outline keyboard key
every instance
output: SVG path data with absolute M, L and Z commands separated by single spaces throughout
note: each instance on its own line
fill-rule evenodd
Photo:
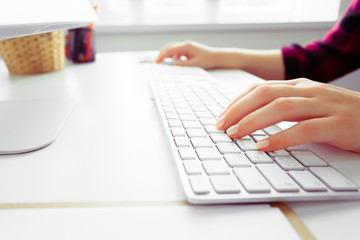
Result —
M 211 114 L 215 117 L 219 116 L 223 111 L 223 109 L 221 110 L 210 110 Z
M 177 117 L 178 119 L 177 114 L 173 113 L 166 113 L 165 115 L 168 120 L 173 119 L 177 119 Z
M 252 140 L 252 138 L 248 135 L 245 136 L 238 140 Z
M 358 187 L 352 182 L 337 171 L 331 167 L 310 167 L 309 170 L 315 175 L 319 178 L 334 191 L 357 191 Z
M 258 130 L 250 134 L 250 136 L 267 136 L 263 130 Z
M 274 125 L 263 129 L 263 131 L 267 133 L 269 135 L 273 135 L 281 131 L 282 131 L 282 129 L 276 125 Z
M 282 149 L 283 150 L 272 151 L 274 152 L 268 152 L 268 154 L 272 157 L 289 157 L 290 155 L 288 152 Z
M 176 96 L 174 96 L 170 97 L 172 102 L 175 104 L 176 103 L 182 103 L 186 100 L 179 95 Z M 173 93 L 169 92 L 170 95 L 174 95 L 177 93 Z
M 181 121 L 195 121 L 197 120 L 196 116 L 195 116 L 192 114 L 179 114 L 179 117 Z
M 208 112 L 207 108 L 203 105 L 194 105 L 196 106 L 192 106 L 192 110 L 196 113 L 203 112 Z
M 321 181 L 308 171 L 289 171 L 289 175 L 306 191 L 327 191 L 327 189 L 326 187 Z
M 195 153 L 193 148 L 189 147 L 181 147 L 178 149 L 180 156 L 180 158 L 183 160 L 194 160 L 195 158 Z
M 191 145 L 189 140 L 187 139 L 189 138 L 183 137 L 175 137 L 174 140 L 177 147 L 190 147 Z
M 192 100 L 194 101 L 190 101 L 188 102 L 190 106 L 192 109 L 196 109 L 198 107 L 200 108 L 205 107 L 206 111 L 208 111 L 204 104 L 199 100 Z
M 292 178 L 281 169 L 278 165 L 274 164 L 258 164 L 256 167 L 262 174 L 275 190 L 279 192 L 298 192 L 299 188 Z
M 308 148 L 304 145 L 297 145 L 299 146 L 295 146 L 286 148 L 287 151 L 308 151 Z
M 210 180 L 216 192 L 221 194 L 232 193 L 239 193 L 240 191 L 240 184 L 239 182 L 234 176 L 230 175 L 221 175 L 217 176 L 210 176 Z
M 316 166 L 327 166 L 327 163 L 325 162 L 316 155 L 314 153 L 307 151 L 294 151 L 290 153 L 305 166 L 311 167 L 311 166 L 315 167 Z
M 182 122 L 185 129 L 198 128 L 202 128 L 202 125 L 197 121 L 184 121 Z
M 226 98 L 223 96 L 222 97 L 216 98 L 216 99 L 222 108 L 225 109 L 230 103 L 230 101 Z
M 202 168 L 201 164 L 197 161 L 189 160 L 184 160 L 183 163 L 185 170 L 188 175 L 198 175 L 202 174 Z
M 225 133 L 212 133 L 211 132 L 210 137 L 215 143 L 224 142 L 232 142 L 231 138 Z
M 234 143 L 233 142 L 225 143 L 219 142 L 221 143 L 217 143 L 217 147 L 222 154 L 231 153 L 240 153 L 242 152 L 238 146 Z
M 189 107 L 187 103 L 175 103 L 173 104 L 176 110 L 183 108 L 188 108 Z
M 197 137 L 207 137 L 208 135 L 205 130 L 201 128 L 202 129 L 187 129 L 187 134 L 190 138 Z
M 207 112 L 196 112 L 195 115 L 199 118 L 209 118 L 213 119 L 213 117 L 211 113 Z
M 179 120 L 175 120 L 172 119 L 168 120 L 168 124 L 171 128 L 174 127 L 181 127 L 182 124 L 181 123 Z
M 219 107 L 216 101 L 211 98 L 213 97 L 206 96 L 204 97 L 201 98 L 201 99 L 204 104 L 210 109 Z
M 192 144 L 194 147 L 195 148 L 212 147 L 214 146 L 214 143 L 209 139 L 211 138 L 205 137 L 194 137 L 192 138 L 191 139 Z
M 244 151 L 253 150 L 257 150 L 256 143 L 251 139 L 237 139 L 236 142 L 239 147 Z
M 195 194 L 207 194 L 210 192 L 211 188 L 208 178 L 205 176 L 200 175 L 196 175 L 192 176 L 189 176 L 190 186 L 191 184 L 192 189 Z
M 283 169 L 288 170 L 303 170 L 305 169 L 303 165 L 300 164 L 297 160 L 290 156 L 286 157 L 275 157 L 275 160 Z
M 207 106 L 211 112 L 214 111 L 223 111 L 224 109 L 220 106 L 218 104 L 214 104 L 212 105 L 207 105 Z
M 193 114 L 193 112 L 190 107 L 188 108 L 183 108 L 177 109 L 177 113 L 180 114 Z
M 211 118 L 205 117 L 207 118 L 199 118 L 200 121 L 202 125 L 215 125 L 216 123 L 216 122 L 215 118 Z
M 221 160 L 222 155 L 219 152 L 215 147 L 211 147 L 213 148 L 200 148 L 196 149 L 196 152 L 200 160 Z
M 230 170 L 227 164 L 223 161 L 203 161 L 203 163 L 202 164 L 205 170 L 208 175 L 226 175 L 230 174 Z
M 263 193 L 270 192 L 271 188 L 267 181 L 264 178 L 256 168 L 252 167 L 253 168 L 237 168 L 233 170 L 235 174 L 246 190 L 247 192 L 252 193 Z
M 271 159 L 265 152 L 259 151 L 248 151 L 247 150 L 246 155 L 250 160 L 251 162 L 256 163 L 273 163 L 272 157 Z
M 185 137 L 185 133 L 184 129 L 180 128 L 172 128 L 171 131 L 173 136 L 175 137 L 179 136 L 180 137 Z
M 174 113 L 174 109 L 173 108 L 168 106 L 164 106 L 163 109 L 165 113 Z
M 258 142 L 267 138 L 269 137 L 265 135 L 254 135 L 253 138 L 256 142 Z
M 173 104 L 169 101 L 165 100 L 160 100 L 161 105 L 164 107 L 171 107 L 172 105 Z
M 251 164 L 248 158 L 242 153 L 237 153 L 239 154 L 225 154 L 224 157 L 226 161 L 230 167 L 250 167 L 251 165 Z
M 190 92 L 183 92 L 183 93 L 185 97 L 188 102 L 200 101 L 197 96 L 193 94 Z
M 209 134 L 212 133 L 224 133 L 224 132 L 223 130 L 219 130 L 213 125 L 205 125 L 205 129 Z

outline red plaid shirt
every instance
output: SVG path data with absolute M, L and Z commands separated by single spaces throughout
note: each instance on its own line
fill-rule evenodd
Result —
M 285 67 L 285 75 L 286 79 L 291 79 L 303 77 L 322 82 L 328 82 L 354 70 L 360 67 L 360 0 L 354 0 L 340 21 L 327 33 L 322 41 L 315 41 L 303 47 L 297 44 L 281 48 Z

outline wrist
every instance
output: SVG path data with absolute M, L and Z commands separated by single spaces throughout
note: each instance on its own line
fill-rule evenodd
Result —
M 214 61 L 215 68 L 240 69 L 244 69 L 246 59 L 241 52 L 237 51 L 234 51 L 234 49 L 228 50 L 221 49 L 221 50 L 214 51 L 213 58 L 214 56 Z
M 231 68 L 240 69 L 265 79 L 269 80 L 274 79 L 279 80 L 283 80 L 284 78 L 285 67 L 282 59 L 282 55 L 281 51 L 277 49 L 271 50 L 263 50 L 241 49 L 223 49 L 216 61 L 223 61 L 219 67 L 226 68 Z

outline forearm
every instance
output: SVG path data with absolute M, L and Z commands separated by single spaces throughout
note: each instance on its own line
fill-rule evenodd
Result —
M 232 68 L 241 69 L 255 75 L 267 80 L 283 80 L 285 77 L 285 70 L 281 50 L 260 50 L 238 49 L 222 49 L 219 51 L 217 51 L 216 58 L 218 68 Z

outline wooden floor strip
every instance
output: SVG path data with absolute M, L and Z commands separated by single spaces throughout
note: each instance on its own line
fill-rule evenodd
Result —
M 290 223 L 301 238 L 301 239 L 308 240 L 314 240 L 316 239 L 305 225 L 301 219 L 291 207 L 284 203 L 271 203 L 270 206 L 279 208 Z
M 142 201 L 136 202 L 130 201 L 132 202 L 80 202 L 76 203 L 72 202 L 66 203 L 32 203 L 4 204 L 0 204 L 0 209 L 22 209 L 61 208 L 72 208 L 95 207 L 105 207 L 128 206 L 161 206 L 184 205 L 192 205 L 185 201 L 152 201 L 144 202 Z M 279 208 L 300 237 L 301 239 L 308 240 L 315 240 L 315 238 L 300 218 L 296 213 L 291 207 L 284 203 L 271 203 L 270 206 Z
M 72 208 L 93 207 L 105 207 L 128 206 L 160 206 L 183 205 L 188 205 L 187 201 L 146 201 L 148 202 L 140 201 L 138 202 L 134 201 L 128 202 L 85 202 L 53 203 L 29 203 L 7 204 L 0 204 L 0 209 L 23 209 L 40 208 L 38 209 L 45 208 Z

